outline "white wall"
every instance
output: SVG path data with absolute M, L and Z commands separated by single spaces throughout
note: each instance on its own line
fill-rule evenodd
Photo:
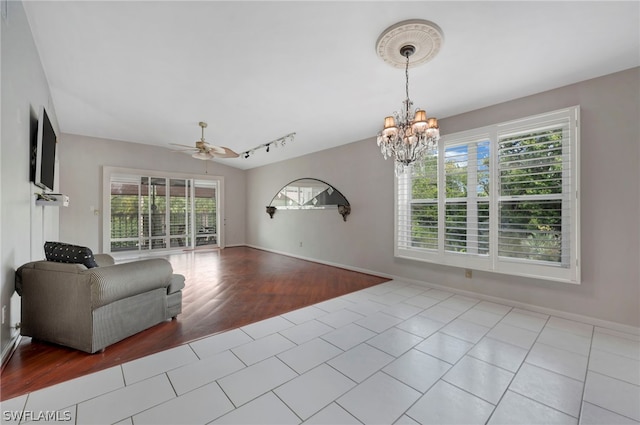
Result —
M 453 288 L 636 327 L 640 326 L 640 275 L 638 265 L 640 261 L 640 176 L 639 165 L 640 67 L 441 120 L 441 132 L 452 133 L 576 105 L 581 105 L 581 134 L 582 285 L 573 285 L 474 271 L 472 279 L 465 279 L 463 269 L 393 258 L 393 164 L 383 159 L 373 138 L 322 152 L 247 171 L 247 244 L 259 247 L 378 273 L 447 286 Z M 272 220 L 265 212 L 265 207 L 280 188 L 290 181 L 302 177 L 318 178 L 326 181 L 342 192 L 352 205 L 352 213 L 345 224 L 335 211 L 277 211 Z M 428 94 L 414 93 L 414 99 L 428 99 Z
M 6 18 L 0 18 L 1 34 L 1 86 L 2 90 L 1 125 L 0 205 L 1 261 L 0 305 L 7 306 L 6 320 L 1 329 L 1 345 L 3 360 L 16 330 L 11 328 L 19 319 L 19 298 L 14 293 L 14 273 L 16 268 L 29 261 L 43 258 L 43 244 L 45 240 L 58 238 L 58 208 L 36 206 L 34 193 L 41 191 L 29 181 L 31 123 L 35 120 L 40 106 L 45 105 L 57 132 L 57 120 L 50 99 L 49 88 L 22 4 L 18 1 L 8 1 Z
M 168 149 L 153 146 L 67 134 L 63 134 L 59 143 L 60 159 L 60 183 L 61 191 L 70 197 L 70 206 L 60 210 L 60 241 L 87 246 L 97 253 L 102 252 L 102 175 L 104 166 L 109 166 L 191 174 L 224 176 L 224 213 L 226 224 L 225 228 L 225 246 L 245 244 L 245 171 L 215 162 L 198 160 L 182 153 L 173 153 Z M 94 215 L 93 209 L 100 210 L 100 215 Z M 238 159 L 229 159 L 225 161 L 233 161 Z

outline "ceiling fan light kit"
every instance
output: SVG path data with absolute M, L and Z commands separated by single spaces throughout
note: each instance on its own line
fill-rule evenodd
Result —
M 402 174 L 409 167 L 435 152 L 440 136 L 437 118 L 427 117 L 425 110 L 421 109 L 412 110 L 413 104 L 409 97 L 409 68 L 429 61 L 439 52 L 443 39 L 443 33 L 437 25 L 429 21 L 413 19 L 400 22 L 389 27 L 380 35 L 376 43 L 376 50 L 381 59 L 393 67 L 405 69 L 405 85 L 406 97 L 404 101 L 402 110 L 394 112 L 392 116 L 385 117 L 383 129 L 378 133 L 377 143 L 384 158 L 393 158 L 395 162 L 395 169 L 396 175 Z
M 202 160 L 210 160 L 216 158 L 234 158 L 240 156 L 230 148 L 212 145 L 206 142 L 204 136 L 204 130 L 207 126 L 206 122 L 201 121 L 197 124 L 201 127 L 201 139 L 196 141 L 194 147 L 190 146 L 178 144 L 172 144 L 172 145 L 188 148 L 174 152 L 193 152 L 191 156 L 194 158 Z

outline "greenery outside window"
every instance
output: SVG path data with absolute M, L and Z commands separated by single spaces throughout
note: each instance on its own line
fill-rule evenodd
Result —
M 396 178 L 396 208 L 395 213 L 396 235 L 395 256 L 461 267 L 575 283 L 579 283 L 579 198 L 578 130 L 579 110 L 578 106 L 549 113 L 442 137 L 437 153 L 412 170 Z

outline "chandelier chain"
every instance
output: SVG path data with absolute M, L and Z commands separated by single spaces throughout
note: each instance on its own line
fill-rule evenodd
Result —
M 406 106 L 405 117 L 408 118 L 410 105 L 408 104 L 410 103 L 409 98 L 409 75 L 408 71 L 409 65 L 409 57 L 410 55 L 407 51 L 406 56 L 405 76 L 406 80 L 405 88 L 406 94 Z

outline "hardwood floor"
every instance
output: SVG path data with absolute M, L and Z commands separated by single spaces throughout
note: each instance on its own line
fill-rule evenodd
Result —
M 234 247 L 221 250 L 195 251 L 167 256 L 175 271 L 186 276 L 186 287 L 183 291 L 183 311 L 177 320 L 167 321 L 106 348 L 103 353 L 91 354 L 24 338 L 0 374 L 0 400 L 4 400 L 104 369 L 223 331 L 239 327 L 384 282 L 388 279 L 333 267 L 246 247 Z

